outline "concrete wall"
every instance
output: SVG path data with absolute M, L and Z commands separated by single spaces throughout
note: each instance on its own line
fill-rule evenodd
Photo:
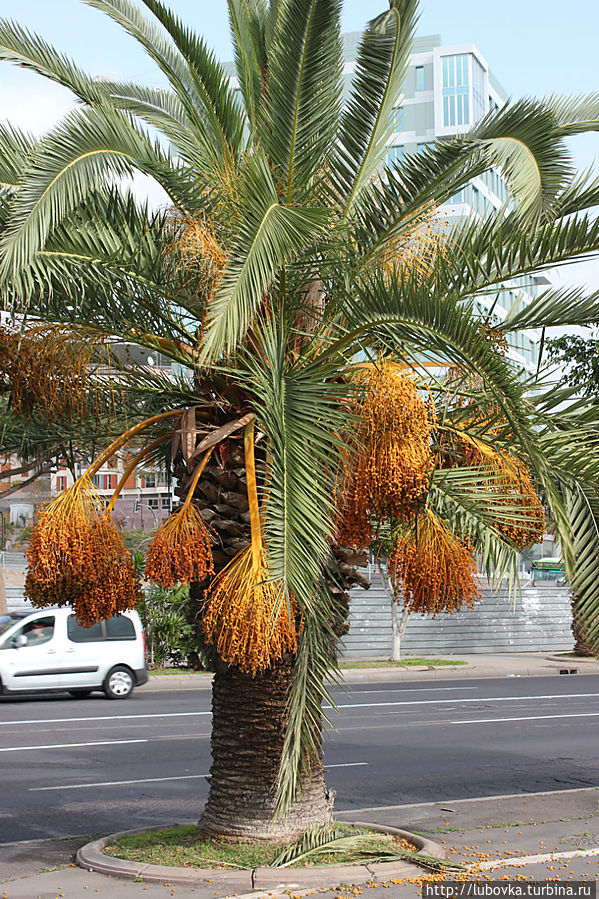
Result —
M 574 646 L 570 629 L 571 609 L 567 587 L 545 582 L 534 586 L 523 585 L 519 596 L 513 600 L 504 588 L 496 593 L 484 585 L 482 599 L 473 610 L 465 609 L 453 615 L 425 616 L 411 614 L 402 643 L 402 655 L 432 657 L 463 653 L 477 653 L 535 651 L 568 651 Z M 350 607 L 350 632 L 344 639 L 343 657 L 356 659 L 389 658 L 392 650 L 391 608 L 388 596 L 378 574 L 372 574 L 373 584 L 370 590 L 356 589 L 352 591 Z

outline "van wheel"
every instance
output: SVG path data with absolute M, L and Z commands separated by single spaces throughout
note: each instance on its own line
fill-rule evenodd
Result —
M 70 696 L 74 698 L 86 698 L 90 696 L 93 690 L 85 689 L 78 689 L 76 690 L 72 690 L 68 691 Z
M 128 697 L 132 692 L 134 685 L 134 681 L 132 673 L 126 666 L 117 666 L 110 670 L 104 681 L 103 689 L 108 699 L 123 699 Z

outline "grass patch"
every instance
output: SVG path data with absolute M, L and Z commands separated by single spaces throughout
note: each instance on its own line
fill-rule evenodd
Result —
M 453 660 L 433 658 L 407 658 L 399 661 L 393 661 L 388 659 L 380 660 L 362 660 L 341 662 L 339 666 L 341 669 L 403 667 L 418 666 L 425 666 L 429 668 L 448 666 L 455 666 L 469 664 L 461 660 Z
M 581 660 L 597 661 L 596 657 L 578 654 L 574 652 L 562 652 L 560 653 L 556 653 L 556 656 L 563 658 L 571 658 Z
M 394 661 L 387 659 L 361 660 L 340 662 L 339 667 L 343 669 L 393 668 L 398 667 L 423 666 L 431 669 L 436 667 L 468 665 L 466 661 L 461 660 L 430 658 L 408 658 L 398 661 Z M 148 674 L 153 675 L 181 675 L 208 674 L 212 672 L 191 669 L 166 667 L 162 668 L 149 669 Z
M 148 675 L 184 675 L 205 674 L 209 674 L 212 672 L 187 668 L 164 667 L 160 668 L 154 668 L 148 669 Z
M 137 862 L 189 868 L 214 868 L 227 870 L 250 869 L 261 866 L 269 866 L 274 858 L 284 849 L 287 844 L 273 841 L 252 844 L 227 842 L 215 840 L 198 842 L 198 825 L 183 826 L 177 825 L 170 828 L 149 831 L 144 833 L 124 835 L 104 848 L 104 853 L 111 856 Z M 390 835 L 374 833 L 366 845 L 373 855 L 394 849 L 416 851 L 415 847 Z M 357 858 L 349 851 L 320 853 L 316 861 L 310 858 L 298 861 L 298 867 L 309 867 L 315 864 L 352 864 Z M 365 829 L 337 823 L 334 828 L 346 831 L 348 836 L 370 832 Z

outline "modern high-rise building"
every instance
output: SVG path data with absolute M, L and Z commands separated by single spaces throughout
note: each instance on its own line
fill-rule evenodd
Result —
M 389 143 L 387 159 L 391 162 L 422 151 L 428 144 L 466 132 L 489 111 L 504 105 L 507 95 L 480 52 L 473 44 L 442 45 L 439 34 L 415 38 L 403 94 L 397 97 L 395 116 L 396 131 Z M 491 170 L 476 178 L 442 207 L 442 212 L 449 220 L 474 215 L 482 217 L 509 202 L 509 195 L 500 173 Z M 549 283 L 543 275 L 518 279 L 505 283 L 500 291 L 477 300 L 477 312 L 495 322 L 504 318 L 514 303 L 525 304 L 538 294 L 539 288 Z M 525 330 L 509 334 L 510 355 L 516 365 L 530 373 L 537 371 L 540 331 Z M 349 94 L 361 33 L 357 32 L 343 35 L 345 93 Z

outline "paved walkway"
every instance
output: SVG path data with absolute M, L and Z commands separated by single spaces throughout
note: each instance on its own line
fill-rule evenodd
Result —
M 475 866 L 476 876 L 491 879 L 525 877 L 532 879 L 596 879 L 599 866 L 599 788 L 535 794 L 367 809 L 339 815 L 344 820 L 363 820 L 404 827 L 442 843 L 452 858 L 462 863 Z M 75 851 L 81 841 L 45 841 L 41 843 L 17 844 L 0 847 L 0 896 L 6 899 L 78 899 L 97 896 L 101 899 L 163 899 L 170 896 L 179 899 L 221 899 L 226 895 L 243 895 L 234 874 L 225 889 L 216 890 L 209 883 L 193 887 L 123 881 L 68 866 L 56 871 L 47 870 L 60 862 L 62 853 Z M 354 885 L 318 893 L 326 899 L 349 898 L 362 894 L 370 899 L 415 899 L 420 896 L 421 881 L 410 883 L 403 881 L 374 885 Z M 24 874 L 27 864 L 46 872 L 33 876 Z M 303 890 L 299 887 L 291 892 L 296 896 L 314 895 L 315 889 Z M 290 896 L 273 892 L 253 893 L 252 897 Z M 509 867 L 484 870 L 500 860 Z M 523 863 L 520 859 L 540 856 L 545 860 Z

